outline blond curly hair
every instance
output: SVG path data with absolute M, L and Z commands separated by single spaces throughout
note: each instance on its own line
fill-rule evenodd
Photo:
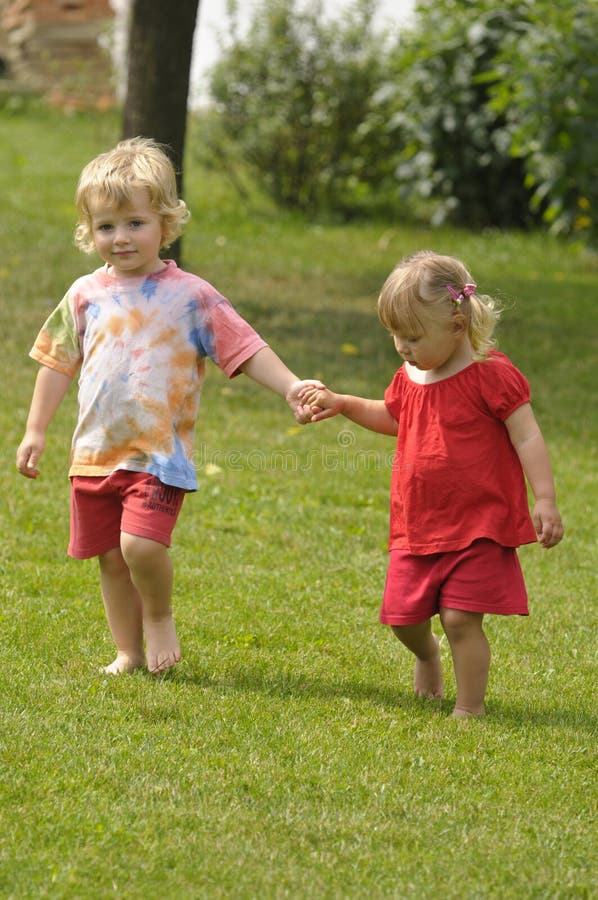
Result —
M 78 219 L 75 231 L 75 243 L 83 252 L 90 253 L 95 251 L 91 223 L 91 205 L 100 200 L 118 208 L 131 201 L 133 192 L 141 187 L 148 190 L 152 209 L 161 217 L 162 229 L 161 249 L 170 246 L 182 232 L 185 224 L 190 219 L 190 213 L 184 201 L 178 197 L 175 170 L 163 146 L 148 138 L 137 137 L 119 142 L 113 149 L 101 154 L 86 165 L 80 176 L 75 197 Z

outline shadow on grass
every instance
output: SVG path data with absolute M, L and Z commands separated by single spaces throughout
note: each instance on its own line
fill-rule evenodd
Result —
M 409 691 L 351 680 L 331 682 L 319 678 L 285 673 L 274 674 L 236 667 L 218 677 L 189 670 L 178 669 L 171 677 L 180 684 L 184 683 L 219 692 L 258 694 L 277 698 L 309 701 L 314 698 L 326 701 L 333 701 L 365 703 L 388 710 L 403 710 L 407 712 L 429 713 L 450 715 L 454 704 L 454 697 L 438 701 L 418 698 Z M 493 699 L 488 702 L 486 719 L 480 721 L 491 726 L 500 723 L 511 727 L 572 729 L 595 737 L 598 730 L 598 718 L 588 709 L 570 709 L 557 707 L 532 708 L 533 697 L 528 705 Z
M 284 672 L 270 673 L 254 669 L 245 669 L 241 667 L 229 668 L 219 676 L 210 675 L 179 666 L 170 677 L 179 684 L 183 683 L 223 693 L 257 694 L 282 699 L 311 701 L 315 698 L 321 701 L 366 702 L 371 705 L 388 709 L 410 708 L 417 709 L 425 702 L 411 693 L 392 687 L 382 687 L 349 679 L 337 682 L 327 681 L 316 676 L 312 677 Z M 428 707 L 437 709 L 442 706 L 452 710 L 452 702 L 446 701 L 434 701 Z
M 513 704 L 499 700 L 493 700 L 487 706 L 488 717 L 495 721 L 507 722 L 517 725 L 544 728 L 572 729 L 577 732 L 585 732 L 595 740 L 598 733 L 598 717 L 588 709 L 575 709 L 561 708 L 557 706 L 542 708 L 538 707 L 532 708 L 533 698 L 531 696 L 529 705 Z

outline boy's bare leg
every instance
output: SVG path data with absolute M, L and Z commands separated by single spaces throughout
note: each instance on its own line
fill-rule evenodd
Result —
M 484 716 L 484 700 L 488 681 L 490 662 L 490 647 L 483 629 L 483 614 L 443 608 L 440 612 L 441 621 L 451 648 L 457 688 L 457 698 L 452 717 L 463 718 L 473 716 Z
M 414 680 L 414 689 L 417 696 L 433 698 L 440 698 L 444 697 L 444 692 L 439 643 L 431 628 L 431 620 L 414 625 L 400 626 L 392 626 L 392 630 L 397 637 L 416 657 Z
M 172 667 L 180 660 L 181 656 L 173 618 L 171 603 L 173 583 L 173 573 L 172 564 L 167 547 L 156 541 L 121 532 L 121 547 L 124 558 L 129 568 L 131 579 L 141 597 L 143 614 L 143 628 L 145 633 L 147 668 L 152 673 L 160 673 Z
M 141 602 L 138 592 L 131 581 L 129 569 L 123 558 L 120 548 L 116 547 L 99 557 L 101 588 L 107 620 L 117 651 L 117 655 L 113 662 L 103 669 L 108 674 L 119 674 L 130 672 L 144 665 L 143 636 Z

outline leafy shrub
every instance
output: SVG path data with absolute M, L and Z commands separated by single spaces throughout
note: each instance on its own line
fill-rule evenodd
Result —
M 496 73 L 498 77 L 491 88 L 491 106 L 497 115 L 505 116 L 511 156 L 523 162 L 526 174 L 526 184 L 532 191 L 532 208 L 540 211 L 553 231 L 577 235 L 595 240 L 598 236 L 598 7 L 595 0 L 569 0 L 559 3 L 532 3 L 528 20 L 517 34 L 507 34 L 497 60 Z
M 372 105 L 372 99 L 385 79 L 385 50 L 371 23 L 376 0 L 357 0 L 342 22 L 326 21 L 321 0 L 299 5 L 294 0 L 266 0 L 256 12 L 246 38 L 239 38 L 234 15 L 230 21 L 230 40 L 212 74 L 211 95 L 216 102 L 223 132 L 239 144 L 243 158 L 252 165 L 275 202 L 310 213 L 332 210 L 350 215 L 376 201 L 376 191 L 384 184 L 397 193 L 391 157 L 384 152 L 392 146 L 392 137 L 381 128 L 386 112 L 383 104 Z
M 211 142 L 220 163 L 233 174 L 235 158 L 249 164 L 275 202 L 310 213 L 331 211 L 348 216 L 370 210 L 398 215 L 409 204 L 437 224 L 449 219 L 466 226 L 524 227 L 545 222 L 555 231 L 594 240 L 598 237 L 598 72 L 598 3 L 592 0 L 460 0 L 418 0 L 413 26 L 401 32 L 396 43 L 379 35 L 372 24 L 377 0 L 357 0 L 341 23 L 324 19 L 322 0 L 263 0 L 246 37 L 240 39 L 234 14 L 229 17 L 230 41 L 213 73 L 211 88 L 218 116 L 211 118 Z
M 451 218 L 465 225 L 521 226 L 529 224 L 538 216 L 529 208 L 530 193 L 525 184 L 524 160 L 510 154 L 510 136 L 506 128 L 505 111 L 489 103 L 493 83 L 499 76 L 494 61 L 508 35 L 520 33 L 526 21 L 527 5 L 519 0 L 506 0 L 498 6 L 494 0 L 436 0 L 419 3 L 414 27 L 404 34 L 394 55 L 393 65 L 384 93 L 385 102 L 391 97 L 395 110 L 387 125 L 396 145 L 396 173 L 406 197 L 430 200 L 435 223 Z

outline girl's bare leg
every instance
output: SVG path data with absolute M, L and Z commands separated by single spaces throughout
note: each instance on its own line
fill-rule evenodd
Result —
M 119 674 L 132 671 L 144 665 L 143 637 L 141 603 L 139 595 L 131 580 L 128 566 L 123 558 L 120 548 L 115 548 L 99 556 L 101 589 L 107 620 L 117 651 L 117 655 L 113 662 L 103 669 L 108 674 Z
M 129 569 L 131 580 L 141 599 L 143 615 L 143 629 L 145 633 L 147 666 L 151 673 L 160 673 L 172 667 L 180 660 L 181 656 L 173 618 L 171 603 L 173 583 L 173 573 L 172 564 L 167 547 L 156 541 L 121 532 L 121 548 L 123 557 Z
M 488 681 L 490 662 L 490 648 L 483 627 L 483 614 L 443 608 L 440 612 L 441 621 L 451 648 L 457 688 L 456 704 L 452 716 L 460 718 L 484 715 L 484 700 Z
M 433 698 L 442 698 L 444 693 L 439 644 L 437 637 L 433 633 L 431 627 L 431 620 L 414 625 L 402 626 L 392 626 L 392 630 L 397 637 L 416 657 L 414 680 L 414 689 L 417 696 Z

